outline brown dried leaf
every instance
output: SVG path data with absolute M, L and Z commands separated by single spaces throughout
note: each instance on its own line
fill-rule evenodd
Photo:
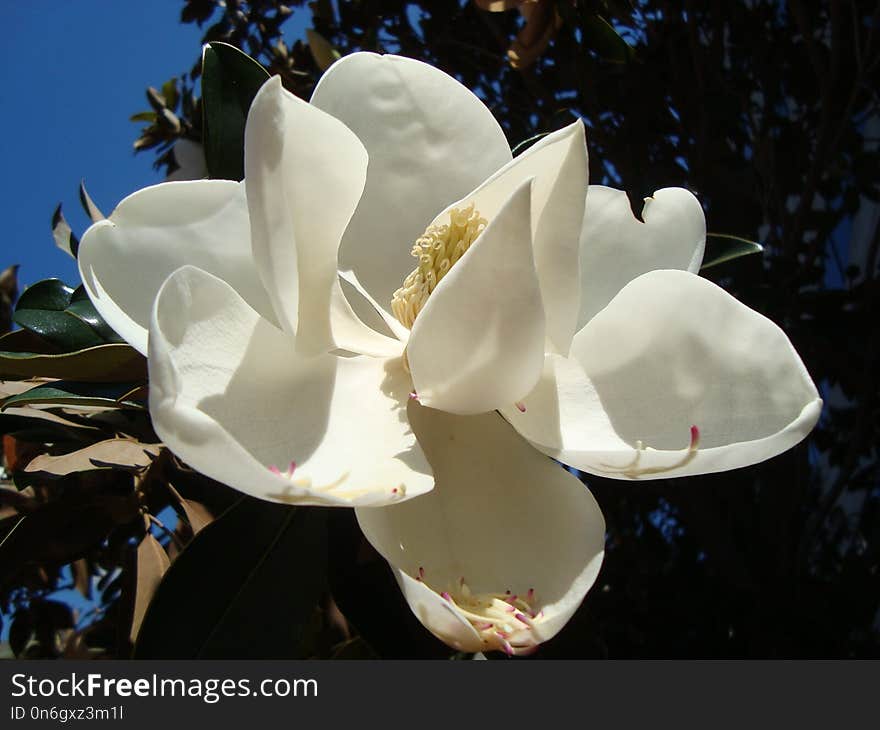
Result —
M 81 180 L 79 192 L 82 205 L 92 222 L 97 222 L 106 218 L 104 215 L 94 202 L 87 191 L 85 185 L 84 180 Z
M 4 399 L 10 396 L 19 394 L 25 392 L 31 388 L 48 383 L 53 381 L 53 379 L 39 378 L 31 378 L 23 380 L 0 380 L 0 399 Z M 11 412 L 11 408 L 4 412 Z
M 533 64 L 544 51 L 551 40 L 562 26 L 562 19 L 552 3 L 542 2 L 520 5 L 520 11 L 526 19 L 526 23 L 509 48 L 507 54 L 509 62 L 513 68 L 520 69 L 526 68 Z
M 10 331 L 12 326 L 12 319 L 13 305 L 18 295 L 18 288 L 17 273 L 20 266 L 16 264 L 7 268 L 0 273 L 0 334 Z
M 161 449 L 161 444 L 146 444 L 126 439 L 108 439 L 70 453 L 56 456 L 45 454 L 35 457 L 25 468 L 25 472 L 42 472 L 59 476 L 63 476 L 76 472 L 89 471 L 102 468 L 140 468 L 148 466 Z
M 133 619 L 130 634 L 131 642 L 135 641 L 148 606 L 165 572 L 171 564 L 164 547 L 147 531 L 137 550 L 136 579 L 136 588 Z
M 185 498 L 169 483 L 167 487 L 169 491 L 174 498 L 180 505 L 184 512 L 186 519 L 190 526 L 194 535 L 214 520 L 214 516 L 210 512 L 203 504 Z
M 91 600 L 91 592 L 90 571 L 88 561 L 83 558 L 71 563 L 71 570 L 74 581 L 74 587 L 87 599 Z
M 27 487 L 23 490 L 19 490 L 13 487 L 0 486 L 0 520 L 13 515 L 28 512 L 37 508 L 40 503 L 36 498 L 34 490 L 32 486 Z
M 326 71 L 342 55 L 326 39 L 315 30 L 308 28 L 306 32 L 309 49 L 316 66 L 322 71 Z

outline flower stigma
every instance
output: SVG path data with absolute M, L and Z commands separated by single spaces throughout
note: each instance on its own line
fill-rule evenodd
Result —
M 401 324 L 410 329 L 429 296 L 443 278 L 486 228 L 487 222 L 471 204 L 463 209 L 455 208 L 451 210 L 449 224 L 429 226 L 422 236 L 417 239 L 410 254 L 419 260 L 418 266 L 405 279 L 401 288 L 394 292 L 391 302 L 392 312 Z
M 464 578 L 459 578 L 457 585 L 445 591 L 437 591 L 425 582 L 425 572 L 423 567 L 419 567 L 417 580 L 436 592 L 456 609 L 474 628 L 482 640 L 485 650 L 500 650 L 509 656 L 532 654 L 541 642 L 534 630 L 544 616 L 543 611 L 534 611 L 535 592 L 531 587 L 524 596 L 513 594 L 509 589 L 503 593 L 472 593 Z

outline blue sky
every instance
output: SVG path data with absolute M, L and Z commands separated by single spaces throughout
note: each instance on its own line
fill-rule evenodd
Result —
M 31 0 L 2 3 L 7 38 L 0 49 L 0 145 L 3 173 L 0 183 L 0 210 L 4 232 L 0 246 L 0 271 L 12 264 L 21 264 L 19 279 L 22 288 L 44 278 L 58 277 L 73 285 L 80 281 L 74 260 L 54 247 L 50 223 L 54 207 L 60 202 L 75 232 L 82 234 L 89 222 L 78 202 L 78 184 L 83 178 L 93 199 L 107 215 L 128 193 L 162 179 L 152 167 L 153 153 L 134 154 L 132 146 L 140 126 L 129 121 L 130 114 L 150 108 L 143 93 L 148 85 L 159 87 L 165 80 L 189 70 L 199 55 L 203 28 L 178 22 L 183 0 L 152 0 L 148 3 L 131 0 Z M 55 596 L 84 611 L 93 606 L 70 589 Z M 287 23 L 290 32 L 304 28 L 306 19 L 291 18 Z M 5 621 L 2 637 L 8 635 L 9 621 Z
M 0 119 L 0 157 L 4 165 L 0 194 L 4 235 L 0 250 L 0 270 L 16 262 L 21 265 L 19 280 L 23 286 L 54 275 L 74 285 L 80 281 L 74 261 L 54 247 L 50 231 L 51 214 L 59 201 L 75 232 L 81 234 L 89 222 L 80 208 L 77 192 L 80 179 L 84 179 L 90 194 L 106 215 L 131 191 L 159 181 L 150 151 L 135 155 L 132 146 L 140 126 L 129 121 L 129 115 L 149 108 L 143 93 L 147 86 L 159 86 L 169 78 L 189 70 L 199 55 L 202 28 L 178 22 L 183 0 L 152 0 L 148 4 L 131 0 L 32 0 L 2 3 L 7 38 L 0 51 L 0 87 L 3 97 Z M 303 25 L 292 18 L 287 27 Z
M 8 38 L 0 51 L 0 79 L 4 100 L 0 123 L 4 172 L 0 187 L 5 232 L 0 267 L 20 263 L 20 283 L 25 285 L 55 275 L 71 283 L 80 281 L 73 260 L 54 247 L 49 224 L 55 205 L 60 201 L 75 232 L 82 233 L 88 222 L 79 205 L 77 191 L 80 179 L 84 179 L 95 202 L 107 213 L 129 192 L 159 180 L 149 153 L 134 155 L 132 147 L 139 126 L 127 120 L 130 114 L 147 108 L 144 90 L 190 68 L 199 53 L 201 32 L 197 26 L 179 24 L 180 0 L 154 0 L 148 4 L 125 0 L 78 0 L 74 2 L 37 0 L 3 4 Z

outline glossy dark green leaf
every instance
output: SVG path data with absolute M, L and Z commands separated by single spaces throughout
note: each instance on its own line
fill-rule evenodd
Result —
M 0 351 L 7 354 L 27 356 L 38 354 L 56 354 L 60 352 L 59 348 L 38 335 L 26 329 L 18 329 L 0 336 Z
M 121 343 L 125 341 L 108 325 L 95 308 L 84 289 L 81 285 L 73 294 L 69 305 L 66 311 L 82 320 L 98 333 L 105 342 L 112 342 Z
M 747 255 L 763 252 L 763 248 L 759 243 L 739 237 L 727 234 L 707 233 L 706 246 L 701 271 L 706 269 Z
M 610 23 L 598 14 L 590 14 L 584 20 L 582 25 L 583 41 L 585 47 L 597 53 L 602 59 L 616 63 L 626 63 L 634 57 L 634 50 L 617 32 Z
M 75 290 L 57 279 L 48 279 L 39 282 L 28 288 L 19 299 L 13 317 L 20 326 L 36 334 L 64 352 L 71 352 L 92 347 L 109 342 L 124 342 L 102 318 L 91 302 L 82 285 Z
M 244 178 L 244 135 L 245 123 L 252 100 L 261 86 L 269 77 L 268 72 L 256 61 L 235 47 L 221 42 L 214 42 L 206 45 L 203 52 L 202 67 L 203 119 L 203 136 L 205 153 L 209 176 L 213 178 L 240 180 Z
M 15 311 L 30 309 L 39 310 L 62 311 L 68 307 L 75 290 L 58 279 L 53 278 L 40 281 L 27 288 L 20 296 L 16 306 Z
M 82 381 L 113 382 L 132 382 L 145 380 L 147 375 L 146 360 L 140 353 L 124 343 L 108 343 L 67 353 L 49 354 L 0 350 L 0 380 L 15 380 L 36 377 L 58 378 Z M 4 339 L 0 338 L 0 349 Z
M 200 532 L 168 569 L 145 615 L 134 652 L 134 659 L 175 658 L 299 658 L 305 628 L 326 587 L 326 511 L 315 507 L 295 508 L 247 497 Z
M 67 311 L 31 310 L 26 309 L 16 311 L 13 317 L 14 321 L 21 326 L 39 335 L 65 351 L 73 351 L 93 347 L 104 343 L 103 339 L 95 330 L 82 320 Z
M 21 326 L 37 334 L 66 351 L 73 351 L 93 347 L 104 343 L 104 339 L 90 326 L 81 319 L 66 311 L 59 311 L 28 309 L 17 309 L 13 316 L 14 321 Z
M 36 386 L 24 392 L 10 396 L 0 401 L 0 411 L 12 406 L 40 404 L 116 407 L 124 408 L 145 409 L 147 404 L 135 394 L 143 387 L 140 383 L 90 383 L 58 380 L 49 384 Z

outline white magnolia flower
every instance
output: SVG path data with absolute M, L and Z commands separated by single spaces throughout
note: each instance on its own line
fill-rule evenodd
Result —
M 284 503 L 353 505 L 366 537 L 388 560 L 413 611 L 433 633 L 459 649 L 526 652 L 561 629 L 596 579 L 603 553 L 604 523 L 595 501 L 580 481 L 544 453 L 587 472 L 626 479 L 677 476 L 735 468 L 771 457 L 799 442 L 815 423 L 821 406 L 815 388 L 783 331 L 698 275 L 705 238 L 704 215 L 693 195 L 681 189 L 661 189 L 646 203 L 642 223 L 633 217 L 625 193 L 598 186 L 588 188 L 584 127 L 579 121 L 544 138 L 514 161 L 499 125 L 479 99 L 450 77 L 413 59 L 361 53 L 343 58 L 326 72 L 308 104 L 285 92 L 276 77 L 265 84 L 253 102 L 245 129 L 246 184 L 215 180 L 167 183 L 135 192 L 85 234 L 79 253 L 81 274 L 95 305 L 113 327 L 143 353 L 149 347 L 151 412 L 157 432 L 173 451 L 195 468 L 248 494 Z
M 203 147 L 200 143 L 184 138 L 179 138 L 173 145 L 173 156 L 178 168 L 166 176 L 166 181 L 198 180 L 207 176 L 207 167 Z

